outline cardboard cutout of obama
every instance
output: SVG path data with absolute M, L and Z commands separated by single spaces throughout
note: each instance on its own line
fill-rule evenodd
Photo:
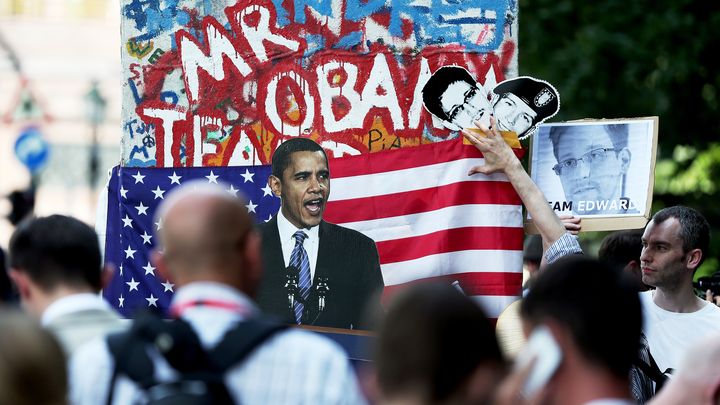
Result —
M 558 91 L 547 82 L 526 76 L 510 79 L 497 84 L 490 94 L 462 67 L 453 65 L 442 67 L 435 71 L 423 88 L 423 102 L 426 109 L 441 121 L 446 128 L 457 131 L 466 128 L 477 128 L 476 121 L 489 127 L 489 119 L 491 114 L 495 117 L 500 131 L 510 131 L 516 133 L 520 140 L 531 136 L 538 125 L 558 112 L 560 103 Z

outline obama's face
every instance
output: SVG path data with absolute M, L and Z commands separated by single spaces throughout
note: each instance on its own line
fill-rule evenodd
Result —
M 282 174 L 282 179 L 270 175 L 269 184 L 274 194 L 281 198 L 281 210 L 284 216 L 297 228 L 308 228 L 318 225 L 322 219 L 330 189 L 330 175 L 326 158 L 322 151 L 301 151 L 290 154 L 290 162 Z

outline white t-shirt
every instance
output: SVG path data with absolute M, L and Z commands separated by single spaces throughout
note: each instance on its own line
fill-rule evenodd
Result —
M 691 347 L 700 339 L 713 332 L 720 331 L 720 307 L 706 302 L 700 310 L 690 313 L 678 313 L 665 310 L 656 305 L 653 300 L 653 290 L 640 293 L 640 297 L 642 304 L 644 320 L 644 325 L 643 329 L 649 345 L 650 352 L 662 372 L 669 368 L 676 369 L 679 365 L 683 355 Z

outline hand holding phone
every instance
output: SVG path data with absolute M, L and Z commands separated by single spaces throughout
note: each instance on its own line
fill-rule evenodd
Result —
M 515 366 L 516 370 L 524 368 L 535 358 L 534 364 L 529 374 L 522 387 L 522 393 L 526 398 L 535 395 L 541 388 L 547 384 L 554 374 L 561 363 L 562 355 L 560 348 L 549 329 L 545 325 L 540 325 L 534 329 L 527 341 L 526 345 L 519 354 L 516 360 Z

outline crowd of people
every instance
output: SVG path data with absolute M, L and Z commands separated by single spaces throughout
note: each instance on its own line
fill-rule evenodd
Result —
M 615 232 L 604 240 L 597 260 L 584 253 L 575 236 L 583 225 L 577 217 L 557 217 L 490 119 L 490 126 L 479 125 L 482 132 L 463 131 L 463 135 L 484 154 L 484 165 L 468 168 L 468 175 L 505 173 L 540 231 L 537 254 L 525 254 L 533 269 L 520 302 L 508 308 L 516 312 L 514 333 L 525 343 L 511 352 L 497 339 L 495 326 L 476 303 L 451 285 L 420 283 L 398 294 L 386 308 L 362 311 L 357 300 L 327 301 L 312 280 L 326 284 L 333 275 L 323 267 L 339 246 L 325 254 L 322 241 L 340 241 L 356 262 L 339 264 L 353 269 L 347 295 L 359 288 L 364 302 L 374 303 L 376 290 L 382 288 L 376 249 L 366 237 L 321 220 L 331 184 L 326 155 L 317 145 L 307 139 L 286 141 L 276 154 L 269 186 L 283 201 L 277 219 L 257 230 L 242 201 L 215 184 L 187 182 L 166 196 L 156 215 L 163 225 L 157 235 L 163 248 L 153 253 L 153 263 L 176 287 L 168 321 L 151 314 L 125 322 L 98 295 L 113 271 L 103 267 L 96 233 L 77 219 L 60 215 L 27 219 L 19 223 L 8 245 L 8 272 L 26 315 L 7 309 L 0 314 L 0 402 L 16 404 L 97 404 L 176 403 L 201 399 L 209 403 L 282 404 L 632 404 L 717 404 L 720 396 L 720 308 L 694 295 L 692 274 L 709 255 L 710 226 L 698 211 L 678 205 L 656 212 L 643 231 Z M 360 373 L 340 346 L 320 334 L 296 327 L 320 319 L 344 328 L 366 325 L 377 328 L 371 374 Z M 273 261 L 284 272 L 292 268 L 294 277 L 265 279 L 263 262 Z M 336 318 L 334 310 L 353 306 L 352 321 Z M 376 272 L 367 276 L 357 266 Z

